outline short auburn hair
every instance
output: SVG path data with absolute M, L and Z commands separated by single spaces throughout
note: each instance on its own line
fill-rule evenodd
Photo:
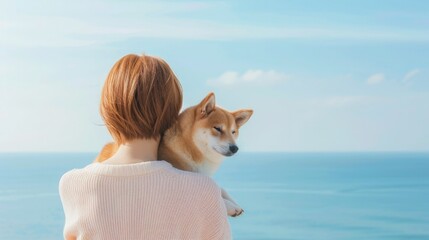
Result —
M 101 95 L 100 112 L 108 130 L 114 139 L 116 143 L 121 144 L 134 139 L 142 139 L 159 138 L 177 119 L 183 102 L 182 89 L 181 84 L 168 64 L 161 58 L 144 55 L 129 54 L 123 57 L 114 64 L 107 77 L 104 84 Z

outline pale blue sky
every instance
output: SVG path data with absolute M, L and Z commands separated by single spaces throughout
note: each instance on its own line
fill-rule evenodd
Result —
M 129 53 L 143 53 L 160 56 L 169 63 L 182 82 L 186 107 L 195 104 L 210 91 L 215 91 L 218 104 L 228 109 L 251 108 L 255 110 L 254 116 L 241 130 L 239 145 L 244 151 L 429 151 L 429 2 L 421 1 L 195 1 L 0 1 L 0 151 L 98 151 L 110 138 L 99 116 L 98 107 L 101 88 L 110 67 L 122 56 Z

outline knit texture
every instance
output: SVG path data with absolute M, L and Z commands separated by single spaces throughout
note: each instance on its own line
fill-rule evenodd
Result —
M 126 240 L 151 239 L 231 239 L 230 227 L 227 218 L 226 209 L 219 186 L 210 178 L 201 174 L 178 170 L 166 161 L 150 161 L 133 164 L 113 165 L 99 163 L 93 163 L 82 169 L 75 169 L 63 174 L 59 184 L 59 189 L 65 215 L 64 239 L 87 239 L 96 240 L 121 239 Z

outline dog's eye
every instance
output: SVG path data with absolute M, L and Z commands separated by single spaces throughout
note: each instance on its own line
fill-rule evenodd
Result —
M 235 134 L 236 133 L 235 129 L 233 132 L 232 130 L 232 134 Z
M 220 127 L 214 127 L 214 129 L 220 133 L 222 133 L 222 131 Z

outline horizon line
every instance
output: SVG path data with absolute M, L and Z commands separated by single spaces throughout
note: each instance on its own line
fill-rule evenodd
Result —
M 429 155 L 429 150 L 363 150 L 359 151 L 353 150 L 319 150 L 297 151 L 280 151 L 274 150 L 276 151 L 241 151 L 241 153 L 323 153 L 378 153 L 428 153 Z M 26 154 L 61 154 L 59 153 L 68 154 L 98 154 L 100 151 L 0 151 L 0 154 L 21 154 L 19 153 Z

